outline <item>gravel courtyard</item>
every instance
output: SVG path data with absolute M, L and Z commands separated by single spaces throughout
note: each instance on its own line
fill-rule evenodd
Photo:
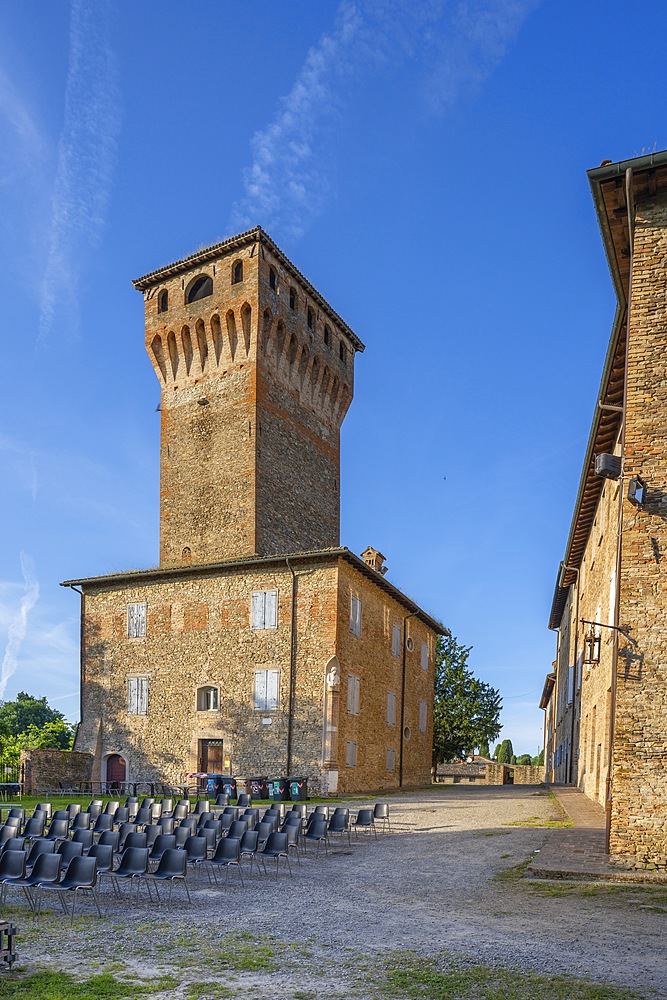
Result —
M 165 974 L 175 978 L 164 997 L 251 996 L 316 997 L 376 996 L 369 984 L 378 958 L 401 950 L 430 956 L 446 950 L 460 961 L 585 977 L 645 996 L 667 998 L 667 892 L 635 887 L 591 887 L 522 881 L 513 869 L 539 849 L 551 832 L 540 826 L 506 826 L 513 822 L 561 820 L 560 808 L 544 789 L 528 786 L 485 787 L 456 785 L 389 797 L 394 834 L 336 843 L 328 858 L 292 863 L 293 876 L 246 877 L 244 889 L 232 871 L 229 888 L 211 889 L 205 877 L 193 892 L 193 905 L 151 906 L 144 891 L 138 904 L 115 902 L 108 888 L 104 891 L 105 920 L 93 917 L 90 905 L 82 905 L 72 930 L 52 909 L 34 922 L 16 892 L 4 912 L 19 924 L 19 965 L 28 973 L 48 966 L 84 976 L 109 970 L 119 977 L 131 973 L 144 979 Z M 210 983 L 209 990 L 187 992 L 189 983 Z

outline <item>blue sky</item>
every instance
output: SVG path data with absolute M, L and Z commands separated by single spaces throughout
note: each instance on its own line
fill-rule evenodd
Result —
M 342 431 L 342 543 L 360 553 L 369 543 L 386 553 L 390 579 L 472 646 L 471 667 L 503 693 L 503 731 L 519 752 L 536 752 L 543 738 L 539 696 L 556 647 L 546 627 L 557 567 L 564 549 L 615 302 L 586 180 L 586 168 L 666 146 L 663 66 L 667 5 L 646 0 L 639 39 L 628 36 L 627 5 L 618 0 L 373 0 L 200 2 L 0 2 L 0 236 L 4 250 L 0 282 L 4 355 L 0 409 L 0 655 L 5 699 L 25 688 L 78 718 L 78 596 L 57 586 L 63 579 L 155 565 L 158 558 L 158 384 L 143 349 L 142 299 L 129 280 L 251 225 L 262 225 L 368 346 L 356 365 L 356 394 Z

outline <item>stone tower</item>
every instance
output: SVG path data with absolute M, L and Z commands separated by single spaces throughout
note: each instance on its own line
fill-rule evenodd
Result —
M 259 227 L 133 281 L 145 297 L 145 345 L 161 386 L 160 566 L 213 563 L 243 556 L 298 552 L 333 547 L 339 545 L 339 430 L 353 395 L 354 355 L 365 346 Z

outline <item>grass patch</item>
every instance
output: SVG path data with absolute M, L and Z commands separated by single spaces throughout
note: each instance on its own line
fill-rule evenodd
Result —
M 570 828 L 574 826 L 574 822 L 568 818 L 557 820 L 547 820 L 536 817 L 528 817 L 521 820 L 510 821 L 503 823 L 503 826 L 522 827 L 545 828 L 555 829 L 560 828 Z
M 3 1000 L 122 1000 L 126 998 L 140 997 L 164 990 L 177 988 L 178 982 L 169 976 L 150 981 L 133 981 L 117 979 L 109 973 L 96 975 L 84 980 L 77 980 L 65 972 L 44 971 L 26 976 L 14 973 L 3 976 L 0 992 Z
M 260 972 L 269 973 L 279 971 L 280 967 L 279 956 L 284 954 L 285 949 L 268 936 L 258 937 L 248 932 L 228 933 L 224 940 L 225 954 L 219 958 L 220 968 L 243 972 Z
M 227 1000 L 237 995 L 235 990 L 219 982 L 201 982 L 189 984 L 185 992 L 186 1000 Z
M 597 984 L 588 980 L 566 976 L 541 975 L 515 968 L 496 968 L 486 965 L 462 964 L 446 954 L 431 959 L 411 952 L 398 952 L 385 962 L 381 979 L 377 980 L 378 997 L 398 997 L 408 1000 L 646 1000 L 647 996 L 609 985 Z

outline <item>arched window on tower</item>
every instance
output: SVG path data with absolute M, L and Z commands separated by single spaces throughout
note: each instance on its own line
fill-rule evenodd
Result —
M 163 289 L 158 296 L 158 300 L 157 309 L 158 313 L 162 313 L 168 310 L 168 289 Z
M 314 314 L 312 308 L 309 306 L 307 310 L 307 325 L 311 330 L 314 326 Z
M 236 284 L 243 281 L 243 260 L 238 260 L 233 263 L 232 268 L 232 284 Z
M 277 284 L 277 280 L 276 273 L 273 267 L 269 267 L 269 282 L 271 290 L 276 290 Z
M 189 284 L 186 291 L 186 305 L 210 296 L 213 294 L 213 285 L 212 278 L 207 275 L 200 275 Z
M 296 309 L 297 296 L 296 291 L 294 287 L 290 287 L 289 294 L 289 305 L 292 310 Z

